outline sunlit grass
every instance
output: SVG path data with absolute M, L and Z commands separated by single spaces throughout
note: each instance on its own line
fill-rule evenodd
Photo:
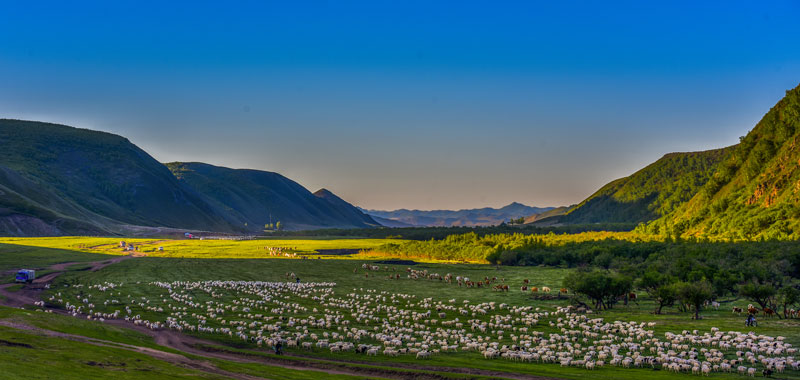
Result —
M 81 252 L 120 255 L 132 253 L 120 247 L 120 241 L 135 245 L 138 253 L 153 257 L 198 258 L 264 258 L 271 257 L 267 247 L 283 248 L 285 252 L 294 253 L 311 258 L 319 257 L 318 250 L 344 249 L 370 250 L 385 244 L 388 239 L 355 239 L 293 238 L 247 240 L 177 239 L 132 238 L 60 237 L 48 237 L 44 238 L 0 238 L 0 243 L 43 248 L 61 249 Z M 346 258 L 346 256 L 338 257 L 323 255 L 330 258 Z M 390 241 L 403 241 L 393 239 Z

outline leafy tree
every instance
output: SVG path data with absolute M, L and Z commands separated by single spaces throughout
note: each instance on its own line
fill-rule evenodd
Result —
M 661 314 L 663 307 L 673 305 L 677 297 L 677 293 L 676 289 L 673 285 L 674 280 L 669 276 L 655 270 L 647 271 L 637 282 L 637 285 L 645 290 L 648 294 L 657 304 L 654 314 Z
M 750 282 L 741 286 L 739 292 L 740 295 L 760 305 L 762 309 L 774 306 L 774 296 L 776 295 L 777 291 L 773 285 L 761 284 Z
M 612 308 L 617 299 L 630 291 L 633 283 L 631 278 L 620 274 L 613 274 L 595 270 L 596 271 L 586 272 L 576 271 L 567 276 L 564 281 L 564 286 L 571 289 L 576 293 L 587 297 L 594 302 L 596 308 L 601 309 L 607 309 Z
M 699 314 L 705 302 L 711 299 L 714 293 L 712 285 L 706 280 L 694 282 L 684 282 L 677 285 L 677 296 L 683 303 L 692 306 L 694 309 L 694 319 L 698 319 L 700 318 Z
M 282 225 L 280 221 L 277 221 L 275 224 L 275 228 L 276 230 L 280 230 Z
M 783 313 L 784 317 L 788 317 L 788 313 L 787 311 L 788 307 L 797 303 L 800 302 L 800 290 L 792 286 L 787 286 L 780 289 L 777 293 L 777 297 L 779 301 L 783 308 Z

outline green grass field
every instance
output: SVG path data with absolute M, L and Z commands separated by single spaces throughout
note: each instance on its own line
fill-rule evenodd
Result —
M 139 253 L 152 257 L 195 258 L 215 259 L 222 258 L 272 258 L 266 247 L 282 248 L 286 251 L 311 258 L 319 257 L 318 250 L 342 249 L 354 250 L 359 249 L 372 249 L 391 241 L 397 242 L 403 240 L 373 239 L 305 238 L 269 238 L 239 241 L 204 239 L 142 239 L 112 238 L 70 237 L 48 237 L 44 238 L 0 238 L 0 244 L 5 244 L 9 250 L 14 246 L 61 249 L 77 252 L 123 255 L 131 253 L 122 249 L 119 245 L 120 241 L 136 245 Z M 158 247 L 163 247 L 163 251 L 159 251 Z M 3 264 L 0 260 L 0 270 Z M 0 255 L 4 252 L 0 248 Z
M 329 240 L 319 239 L 307 240 L 291 239 L 287 240 L 231 241 L 176 241 L 172 247 L 164 243 L 166 253 L 181 249 L 192 253 L 193 258 L 175 257 L 139 257 L 120 262 L 96 272 L 80 271 L 81 265 L 72 266 L 70 271 L 57 278 L 47 295 L 63 300 L 55 305 L 80 304 L 80 299 L 90 295 L 95 312 L 113 312 L 127 306 L 144 319 L 163 322 L 176 304 L 164 289 L 147 284 L 156 281 L 206 281 L 213 280 L 286 282 L 288 273 L 293 273 L 304 282 L 336 282 L 332 290 L 336 296 L 378 294 L 406 294 L 416 296 L 414 304 L 401 304 L 416 312 L 426 311 L 415 302 L 428 298 L 445 303 L 452 299 L 458 306 L 468 299 L 471 305 L 492 302 L 514 306 L 529 306 L 551 311 L 568 304 L 568 300 L 536 300 L 527 292 L 519 291 L 523 279 L 529 279 L 532 286 L 558 288 L 568 269 L 536 267 L 499 267 L 482 264 L 423 263 L 411 266 L 414 270 L 453 274 L 477 279 L 497 277 L 511 286 L 509 292 L 496 292 L 486 288 L 467 288 L 437 280 L 407 279 L 406 265 L 373 264 L 374 260 L 365 260 L 360 256 L 329 259 L 197 259 L 208 257 L 222 257 L 238 250 L 245 251 L 270 243 L 285 247 L 300 247 L 307 252 L 318 249 L 366 248 L 355 243 L 372 242 L 377 245 L 381 241 L 354 239 Z M 289 354 L 328 360 L 346 361 L 388 366 L 417 365 L 472 368 L 566 378 L 589 378 L 624 379 L 680 377 L 691 375 L 648 369 L 626 369 L 608 366 L 594 371 L 551 364 L 520 363 L 501 359 L 486 360 L 477 352 L 441 353 L 421 362 L 409 354 L 398 357 L 368 356 L 351 352 L 334 353 L 316 348 L 311 351 L 288 348 Z M 713 326 L 728 331 L 744 331 L 743 317 L 730 313 L 731 306 L 745 306 L 746 300 L 724 300 L 720 310 L 704 310 L 700 321 L 691 320 L 691 314 L 669 309 L 662 315 L 653 315 L 653 303 L 643 297 L 638 304 L 618 305 L 613 309 L 594 315 L 609 321 L 655 322 L 655 337 L 663 337 L 664 333 L 698 329 L 707 333 Z M 150 338 L 82 319 L 77 327 L 70 322 L 53 323 L 51 315 L 33 313 L 28 323 L 95 338 L 153 347 Z M 34 248 L 35 244 L 74 246 L 101 243 L 116 244 L 120 239 L 104 240 L 88 239 L 92 243 L 83 243 L 77 238 L 62 239 L 39 239 L 24 241 L 28 247 L 1 245 L 15 253 L 36 250 L 39 263 L 77 261 L 73 257 L 97 257 L 98 253 Z M 762 319 L 754 330 L 760 334 L 786 337 L 787 342 L 800 345 L 800 320 Z M 270 357 L 268 349 L 257 349 L 256 345 L 223 334 L 191 333 L 200 337 L 216 341 L 232 350 L 255 350 Z M 195 301 L 235 305 L 246 296 L 230 290 L 212 297 L 202 292 L 187 290 Z M 309 310 L 317 305 L 310 299 L 288 294 L 285 300 L 309 309 L 286 316 L 302 318 L 315 314 Z M 270 377 L 257 365 L 222 363 L 220 368 Z M 0 257 L 11 268 L 17 259 L 20 266 L 25 266 L 26 255 L 3 254 L 0 249 Z M 558 332 L 558 328 L 550 326 L 546 318 L 533 328 L 546 334 Z M 189 308 L 185 320 L 195 324 L 199 320 L 190 313 L 204 314 L 204 308 Z M 345 311 L 344 316 L 351 321 L 350 327 L 373 329 L 376 325 L 357 322 Z M 89 287 L 109 283 L 119 284 L 112 292 L 101 292 Z M 253 320 L 245 315 L 226 313 L 225 319 L 240 321 Z M 800 373 L 788 371 L 780 376 L 800 379 Z M 362 269 L 364 263 L 380 266 L 378 271 Z M 225 252 L 215 256 L 212 247 L 224 247 Z M 488 316 L 463 317 L 489 322 Z M 714 373 L 713 377 L 735 377 L 739 375 Z M 103 305 L 103 301 L 117 299 L 119 304 Z M 151 301 L 144 307 L 138 306 L 143 297 Z M 514 344 L 507 334 L 500 343 Z M 220 327 L 218 322 L 209 319 L 207 326 Z M 0 321 L 14 317 L 0 312 Z M 401 279 L 388 279 L 389 275 L 401 274 Z M 308 329 L 321 335 L 326 329 Z M 376 343 L 366 338 L 358 343 Z M 160 306 L 166 311 L 154 311 Z M 289 372 L 286 378 L 297 375 Z M 6 333 L 0 330 L 0 338 Z
M 21 268 L 38 269 L 54 264 L 70 262 L 88 262 L 102 260 L 105 256 L 101 254 L 71 250 L 58 249 L 54 247 L 32 245 L 18 245 L 14 243 L 4 243 L 0 240 L 0 272 L 4 272 Z

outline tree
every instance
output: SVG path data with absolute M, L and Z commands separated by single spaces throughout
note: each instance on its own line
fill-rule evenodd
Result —
M 673 285 L 674 281 L 671 277 L 655 270 L 647 271 L 637 282 L 639 287 L 644 289 L 652 299 L 656 302 L 657 306 L 654 312 L 656 314 L 661 314 L 663 306 L 672 306 L 677 297 L 676 289 Z
M 678 297 L 677 290 L 675 284 L 665 284 L 656 288 L 652 294 L 649 295 L 659 304 L 654 314 L 661 314 L 663 307 L 669 307 L 673 306 Z
M 633 282 L 631 278 L 620 274 L 612 274 L 597 270 L 589 272 L 574 272 L 567 276 L 564 281 L 564 286 L 571 289 L 576 293 L 586 296 L 595 303 L 595 307 L 599 309 L 607 309 L 612 308 L 617 298 L 626 294 L 631 290 Z
M 783 314 L 785 318 L 788 318 L 787 307 L 800 302 L 800 291 L 792 286 L 787 286 L 780 289 L 778 293 L 777 297 L 783 308 Z
M 281 222 L 279 221 L 278 220 L 275 224 L 275 228 L 276 230 L 280 230 L 281 228 Z
M 682 302 L 691 306 L 694 308 L 694 319 L 699 319 L 699 313 L 704 303 L 712 298 L 713 294 L 713 287 L 707 280 L 705 280 L 694 282 L 686 282 L 680 283 L 677 288 L 677 296 Z
M 774 286 L 765 284 L 758 284 L 750 282 L 741 286 L 739 292 L 740 295 L 760 305 L 762 309 L 774 306 L 774 299 L 773 299 L 777 292 Z

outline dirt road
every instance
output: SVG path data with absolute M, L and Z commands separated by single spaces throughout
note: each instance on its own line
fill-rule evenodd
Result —
M 225 371 L 218 368 L 211 363 L 206 361 L 191 359 L 179 354 L 170 353 L 150 348 L 86 337 L 80 335 L 68 334 L 35 327 L 29 325 L 0 320 L 0 326 L 3 326 L 26 331 L 39 335 L 54 337 L 90 344 L 98 346 L 133 351 L 150 356 L 157 359 L 178 365 L 185 368 L 195 369 L 206 373 L 210 373 L 238 380 L 258 380 L 263 378 Z
M 35 302 L 40 300 L 40 295 L 54 279 L 64 273 L 69 266 L 80 264 L 90 265 L 89 271 L 98 271 L 105 267 L 122 261 L 130 258 L 133 256 L 119 256 L 110 259 L 101 261 L 84 263 L 80 262 L 71 262 L 55 264 L 48 267 L 43 271 L 53 271 L 53 272 L 37 278 L 31 283 L 23 285 L 21 289 L 12 292 L 7 289 L 18 284 L 13 283 L 0 285 L 0 295 L 5 298 L 0 300 L 0 305 L 15 307 L 22 307 L 26 305 L 31 305 Z M 11 270 L 11 275 L 15 272 Z

